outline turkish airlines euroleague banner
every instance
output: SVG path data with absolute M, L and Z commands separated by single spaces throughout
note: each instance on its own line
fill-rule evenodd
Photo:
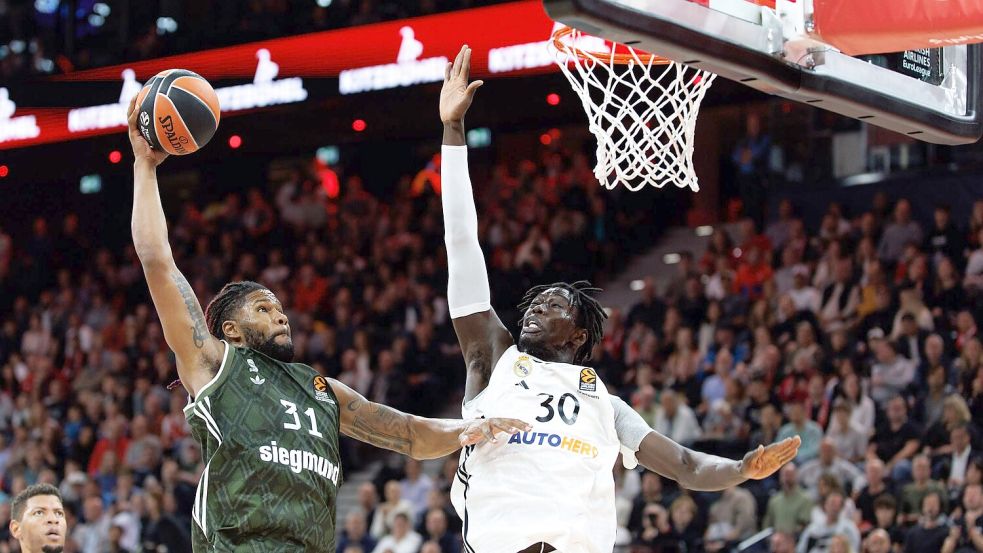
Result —
M 538 0 L 526 1 L 272 40 L 59 75 L 50 79 L 65 82 L 120 81 L 120 94 L 105 98 L 104 104 L 78 108 L 30 108 L 30 96 L 16 97 L 7 89 L 0 87 L 0 150 L 125 131 L 125 111 L 129 101 L 153 75 L 165 69 L 180 68 L 198 72 L 215 86 L 224 117 L 251 110 L 306 101 L 309 95 L 303 78 L 338 78 L 338 94 L 348 95 L 442 81 L 445 64 L 467 43 L 472 49 L 472 76 L 477 78 L 552 72 L 556 69 L 547 45 L 554 26 Z
M 814 0 L 814 12 L 815 32 L 822 40 L 851 55 L 891 53 L 922 48 L 936 48 L 958 44 L 983 42 L 983 0 Z

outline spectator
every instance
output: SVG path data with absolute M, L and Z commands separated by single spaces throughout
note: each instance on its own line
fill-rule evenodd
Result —
M 911 459 L 918 450 L 919 442 L 919 431 L 908 419 L 907 406 L 903 398 L 899 396 L 895 396 L 886 403 L 886 421 L 875 434 L 872 443 L 868 446 L 867 459 L 876 458 L 885 463 L 885 467 L 891 475 L 892 480 L 900 484 L 910 480 L 911 466 Z
M 877 362 L 872 366 L 871 383 L 871 396 L 875 403 L 882 405 L 890 398 L 904 392 L 914 379 L 915 373 L 915 363 L 897 354 L 896 347 L 890 340 L 878 340 L 875 353 Z
M 942 504 L 942 497 L 935 493 L 929 493 L 922 498 L 920 509 L 920 516 L 916 525 L 907 532 L 904 542 L 904 553 L 921 553 L 931 551 L 941 551 L 949 533 Z
M 855 320 L 860 298 L 860 289 L 854 281 L 853 264 L 850 257 L 842 257 L 835 260 L 834 280 L 823 289 L 818 312 L 819 318 L 825 331 L 830 332 L 852 326 Z
M 447 514 L 443 509 L 430 509 L 425 516 L 425 527 L 426 531 L 425 538 L 429 541 L 435 542 L 440 546 L 440 550 L 444 553 L 460 553 L 461 549 L 459 539 L 455 536 L 449 533 Z
M 851 408 L 850 422 L 858 429 L 863 429 L 869 435 L 873 435 L 875 430 L 875 406 L 873 401 L 862 389 L 859 376 L 855 373 L 851 373 L 844 376 L 841 392 L 842 395 Z
M 794 535 L 782 532 L 775 532 L 771 537 L 769 541 L 769 553 L 796 553 L 796 544 Z
M 108 514 L 104 513 L 101 499 L 97 497 L 88 497 L 83 504 L 83 521 L 72 530 L 71 539 L 78 544 L 80 553 L 102 553 L 103 546 L 108 539 L 111 519 Z
M 775 531 L 792 535 L 796 535 L 808 525 L 810 521 L 811 511 L 814 505 L 813 501 L 799 485 L 796 467 L 794 463 L 789 463 L 780 469 L 779 478 L 781 486 L 780 491 L 770 497 L 762 524 L 763 528 L 774 528 Z
M 799 472 L 799 480 L 806 491 L 815 500 L 819 499 L 818 488 L 820 477 L 827 476 L 834 478 L 840 488 L 845 490 L 856 489 L 861 489 L 865 483 L 862 473 L 856 466 L 840 457 L 832 440 L 825 438 L 820 443 L 818 457 L 803 464 Z
M 924 432 L 924 437 L 922 441 L 922 448 L 923 452 L 933 458 L 949 455 L 953 452 L 953 445 L 950 440 L 952 430 L 959 426 L 967 426 L 971 424 L 972 416 L 965 400 L 960 395 L 952 394 L 943 399 L 942 414 L 941 418 Z M 971 432 L 970 428 L 966 429 Z
M 940 421 L 944 411 L 945 400 L 952 394 L 953 388 L 947 384 L 948 369 L 942 365 L 934 365 L 926 371 L 926 377 L 923 388 L 917 392 L 914 412 L 919 414 L 920 418 L 919 423 L 927 428 L 932 428 Z M 932 343 L 931 336 L 927 343 Z M 916 383 L 920 388 L 923 383 Z
M 847 537 L 852 548 L 857 549 L 860 545 L 860 533 L 853 521 L 842 515 L 844 500 L 842 493 L 834 492 L 827 496 L 823 505 L 824 518 L 820 520 L 814 520 L 803 532 L 798 542 L 797 553 L 817 553 L 824 552 L 828 549 L 830 540 L 836 535 L 843 535 Z
M 901 514 L 900 519 L 905 523 L 913 523 L 917 521 L 921 510 L 922 500 L 927 494 L 937 494 L 942 501 L 942 509 L 946 510 L 946 502 L 944 498 L 948 497 L 946 488 L 942 483 L 931 479 L 931 469 L 929 457 L 923 455 L 916 455 L 912 463 L 912 473 L 913 481 L 903 487 L 901 494 Z
M 702 545 L 702 531 L 697 522 L 698 508 L 694 500 L 689 495 L 681 495 L 672 502 L 669 509 L 671 529 L 670 537 L 676 544 L 683 543 L 689 550 L 698 551 Z
M 899 333 L 895 338 L 898 352 L 917 366 L 922 362 L 925 355 L 923 346 L 930 334 L 929 331 L 919 328 L 914 315 L 910 312 L 906 312 L 901 315 Z
M 980 485 L 967 485 L 964 490 L 962 500 L 963 514 L 952 520 L 952 526 L 941 550 L 942 553 L 970 553 L 983 551 L 983 490 Z
M 669 388 L 662 392 L 660 404 L 655 413 L 653 429 L 662 434 L 687 447 L 700 437 L 700 428 L 695 414 L 689 406 L 682 402 L 677 394 Z
M 427 508 L 428 496 L 434 485 L 432 478 L 428 475 L 422 472 L 422 464 L 418 459 L 407 458 L 405 464 L 405 478 L 400 482 L 402 498 L 409 503 L 415 514 Z
M 338 553 L 342 553 L 345 549 L 351 545 L 356 545 L 364 551 L 369 552 L 373 551 L 377 543 L 375 539 L 367 533 L 368 526 L 365 512 L 360 509 L 356 509 L 349 512 L 345 518 L 345 525 L 337 545 L 337 549 Z
M 863 461 L 867 450 L 869 439 L 865 430 L 858 427 L 851 419 L 852 407 L 845 398 L 838 398 L 833 405 L 833 416 L 825 435 L 832 443 L 845 460 L 852 463 L 859 463 Z
M 875 523 L 873 532 L 880 530 L 884 531 L 889 536 L 891 544 L 900 543 L 904 540 L 904 529 L 898 525 L 898 505 L 895 496 L 887 495 L 877 499 L 874 503 L 875 519 Z
M 923 237 L 921 226 L 911 219 L 911 205 L 907 199 L 900 199 L 896 203 L 892 222 L 886 226 L 878 247 L 878 254 L 880 258 L 892 264 L 899 260 L 905 246 L 910 243 L 921 244 Z
M 875 503 L 883 497 L 889 497 L 893 500 L 889 486 L 885 479 L 886 469 L 883 462 L 876 458 L 867 460 L 865 467 L 865 477 L 867 484 L 858 494 L 855 490 L 857 513 L 855 519 L 859 527 L 865 530 L 877 524 Z
M 634 500 L 628 523 L 628 529 L 632 531 L 637 537 L 643 529 L 643 519 L 646 506 L 654 504 L 660 505 L 664 508 L 670 505 L 675 496 L 664 491 L 661 477 L 657 474 L 652 472 L 647 471 L 643 473 L 641 481 L 641 491 Z
M 953 223 L 949 206 L 945 205 L 936 205 L 933 216 L 934 216 L 933 225 L 924 242 L 923 248 L 932 258 L 933 264 L 937 267 L 943 257 L 950 259 L 958 259 L 962 256 L 964 248 L 963 232 Z
M 378 499 L 378 494 L 375 486 L 370 482 L 364 482 L 359 486 L 357 495 L 358 507 L 365 514 L 366 528 L 372 528 L 375 523 L 375 518 L 377 513 Z
M 790 200 L 786 199 L 779 200 L 777 213 L 778 217 L 766 226 L 764 233 L 773 245 L 776 250 L 782 250 L 791 236 L 792 224 L 794 217 L 794 208 Z
M 725 548 L 726 544 L 745 539 L 754 533 L 756 529 L 756 505 L 753 495 L 747 490 L 740 487 L 732 487 L 723 491 L 719 499 L 712 504 L 709 511 L 709 525 L 704 539 L 705 551 L 719 551 Z
M 892 550 L 892 542 L 888 532 L 882 529 L 876 529 L 870 533 L 864 543 L 864 553 L 890 553 Z
M 801 444 L 796 459 L 797 463 L 803 464 L 817 457 L 820 443 L 823 437 L 822 429 L 814 422 L 806 418 L 805 408 L 802 401 L 793 401 L 787 405 L 787 413 L 789 422 L 782 426 L 777 437 L 778 441 L 794 436 L 800 436 Z
M 422 537 L 417 533 L 411 529 L 411 523 L 408 515 L 403 512 L 396 512 L 393 517 L 392 527 L 389 533 L 380 539 L 373 553 L 414 553 L 418 552 L 423 542 Z
M 396 516 L 401 514 L 405 516 L 408 523 L 411 523 L 414 512 L 412 504 L 402 498 L 402 488 L 399 481 L 391 480 L 385 483 L 384 490 L 385 501 L 379 504 L 370 528 L 370 534 L 380 540 L 380 546 L 384 537 L 393 531 Z
M 787 293 L 791 298 L 796 311 L 807 311 L 814 314 L 818 313 L 820 309 L 822 298 L 818 290 L 809 284 L 809 270 L 804 266 L 800 265 L 793 270 L 793 288 Z
M 971 459 L 975 457 L 971 442 L 968 424 L 960 424 L 953 427 L 950 434 L 951 453 L 938 460 L 936 472 L 940 478 L 944 478 L 950 490 L 960 489 L 966 482 L 967 472 Z

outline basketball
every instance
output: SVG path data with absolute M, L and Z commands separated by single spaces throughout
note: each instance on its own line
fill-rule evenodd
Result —
M 173 155 L 185 155 L 193 153 L 206 145 L 216 132 L 220 118 L 220 109 L 217 94 L 208 81 L 192 71 L 180 69 L 162 71 L 148 81 L 137 97 L 138 123 L 141 133 L 154 150 L 163 151 Z

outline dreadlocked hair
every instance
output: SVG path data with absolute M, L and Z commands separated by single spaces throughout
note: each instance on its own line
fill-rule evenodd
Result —
M 560 288 L 570 292 L 572 299 L 572 306 L 576 308 L 576 324 L 587 331 L 587 340 L 575 353 L 574 360 L 577 364 L 591 360 L 593 347 L 603 339 L 603 324 L 607 315 L 600 303 L 593 295 L 603 290 L 592 286 L 589 281 L 582 280 L 572 283 L 560 282 L 532 287 L 524 295 L 518 307 L 521 311 L 526 311 L 537 296 L 547 290 L 554 288 Z
M 258 283 L 250 281 L 243 281 L 239 282 L 231 282 L 225 285 L 221 290 L 211 301 L 208 305 L 205 312 L 206 322 L 209 332 L 220 340 L 225 338 L 222 328 L 224 322 L 231 319 L 233 314 L 244 305 L 245 298 L 249 293 L 259 290 L 266 290 L 266 287 Z

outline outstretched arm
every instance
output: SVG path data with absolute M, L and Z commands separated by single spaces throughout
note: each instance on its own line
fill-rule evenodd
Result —
M 762 446 L 750 452 L 740 461 L 728 459 L 698 452 L 682 446 L 669 438 L 651 429 L 640 415 L 620 399 L 611 398 L 615 413 L 615 422 L 623 453 L 627 450 L 635 451 L 638 463 L 662 476 L 676 481 L 684 488 L 696 491 L 718 491 L 738 485 L 749 479 L 765 479 L 796 456 L 800 442 L 798 437 L 790 438 L 766 447 Z
M 431 459 L 446 456 L 463 446 L 478 444 L 486 441 L 497 442 L 496 435 L 505 432 L 511 434 L 532 429 L 529 425 L 516 419 L 496 418 L 475 420 L 435 419 L 425 418 L 401 412 L 390 407 L 369 401 L 354 390 L 339 381 L 331 379 L 330 384 L 340 403 L 340 429 L 343 434 L 374 446 L 398 452 L 416 459 Z
M 513 343 L 513 338 L 491 307 L 489 282 L 483 254 L 479 245 L 477 216 L 467 164 L 467 152 L 464 128 L 464 117 L 482 80 L 468 84 L 471 50 L 464 45 L 453 63 L 448 63 L 440 99 L 440 116 L 444 125 L 441 167 L 442 198 L 449 277 L 448 284 L 448 302 L 453 324 L 465 359 L 467 373 L 466 377 L 465 400 L 470 400 L 486 387 L 495 364 L 501 356 Z
M 223 347 L 220 341 L 209 334 L 202 309 L 188 281 L 176 267 L 168 241 L 168 231 L 157 184 L 156 168 L 168 155 L 153 151 L 137 129 L 137 111 L 134 97 L 128 112 L 129 136 L 134 154 L 134 197 L 131 228 L 135 249 L 143 268 L 151 295 L 161 323 L 166 341 L 176 355 L 178 375 L 190 395 L 194 396 L 212 377 L 220 365 Z

